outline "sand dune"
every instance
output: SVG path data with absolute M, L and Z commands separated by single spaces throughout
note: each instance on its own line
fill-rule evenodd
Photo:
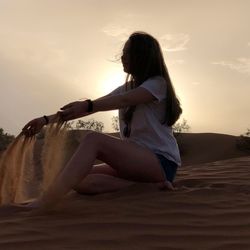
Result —
M 159 190 L 152 184 L 138 184 L 117 192 L 97 195 L 93 196 L 79 195 L 73 192 L 69 195 L 63 205 L 50 212 L 39 214 L 21 211 L 17 208 L 8 206 L 0 208 L 0 249 L 91 249 L 95 250 L 128 249 L 147 249 L 154 250 L 159 249 L 222 250 L 250 250 L 250 156 L 238 157 L 240 153 L 233 146 L 233 137 L 222 135 L 205 134 L 204 140 L 200 139 L 200 149 L 192 144 L 198 141 L 201 134 L 194 140 L 188 133 L 185 138 L 189 146 L 184 154 L 185 158 L 185 166 L 179 169 L 175 183 L 177 190 L 172 192 Z M 71 141 L 71 148 L 76 147 L 78 138 Z M 221 139 L 215 143 L 215 138 Z M 228 159 L 218 161 L 218 159 Z
M 237 140 L 240 138 L 237 136 L 223 134 L 209 133 L 181 133 L 177 138 L 178 141 L 182 150 L 182 161 L 184 166 L 210 162 L 227 159 L 240 157 L 245 156 L 250 154 L 248 153 L 239 150 L 236 146 Z
M 182 165 L 185 166 L 189 165 L 193 165 L 227 159 L 240 157 L 250 155 L 248 153 L 241 151 L 236 147 L 236 143 L 239 137 L 231 135 L 211 133 L 182 133 L 177 136 L 177 140 L 181 150 L 182 160 Z M 67 153 L 66 160 L 70 157 L 78 145 L 81 140 L 85 135 L 87 131 L 79 130 L 70 131 L 69 141 L 67 147 Z M 119 137 L 119 133 L 111 133 L 110 135 L 114 136 Z

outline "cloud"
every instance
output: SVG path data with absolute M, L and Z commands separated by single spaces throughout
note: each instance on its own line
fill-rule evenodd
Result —
M 240 73 L 250 74 L 250 58 L 245 58 L 241 57 L 243 58 L 237 58 L 236 60 L 232 61 L 220 61 L 214 62 L 211 64 L 218 65 L 228 68 L 232 70 L 238 71 Z
M 130 33 L 127 28 L 123 27 L 119 25 L 113 24 L 109 24 L 105 26 L 102 30 L 106 35 L 114 37 L 122 41 L 128 40 L 127 39 Z
M 172 52 L 185 50 L 187 49 L 186 46 L 190 39 L 189 35 L 187 34 L 179 33 L 181 34 L 166 34 L 162 36 L 159 40 L 160 43 L 163 51 Z
M 169 66 L 176 65 L 181 65 L 185 63 L 186 62 L 182 59 L 177 59 L 175 60 L 168 60 L 166 61 L 168 66 L 171 65 Z
M 166 34 L 162 36 L 159 38 L 159 42 L 161 46 L 163 51 L 171 52 L 178 51 L 187 50 L 186 46 L 190 39 L 189 35 L 187 34 L 179 33 L 181 34 Z M 115 24 L 107 24 L 102 30 L 106 35 L 114 37 L 118 39 L 123 42 L 127 40 L 129 36 L 134 30 L 129 30 L 128 28 Z

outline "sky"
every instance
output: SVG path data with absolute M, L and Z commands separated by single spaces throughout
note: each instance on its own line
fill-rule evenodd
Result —
M 197 133 L 209 132 L 239 135 L 245 132 L 250 126 L 250 34 L 249 30 L 250 16 L 250 0 L 159 0 L 150 1 L 140 0 L 0 0 L 0 126 L 8 133 L 17 135 L 28 121 L 34 118 L 55 113 L 67 103 L 85 98 L 95 99 L 107 94 L 117 87 L 124 83 L 125 75 L 119 58 L 124 44 L 130 34 L 135 31 L 145 31 L 154 36 L 161 44 L 165 59 L 174 87 L 182 105 L 183 111 L 180 121 L 185 118 L 190 126 L 190 132 Z M 84 118 L 84 120 L 93 119 L 104 122 L 104 132 L 112 132 L 111 120 L 113 116 L 117 115 L 117 111 L 100 112 Z

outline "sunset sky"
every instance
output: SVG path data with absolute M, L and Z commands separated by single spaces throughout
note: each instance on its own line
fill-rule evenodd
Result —
M 250 20 L 250 0 L 157 0 L 153 1 L 139 0 L 0 0 L 0 82 L 1 86 L 0 95 L 1 102 L 0 111 L 0 125 L 6 132 L 17 135 L 25 124 L 30 120 L 41 115 L 54 113 L 67 103 L 84 98 L 94 99 L 106 94 L 123 83 L 125 78 L 119 58 L 123 45 L 130 33 L 139 30 L 146 31 L 158 39 L 162 47 L 171 78 L 181 102 L 184 111 L 180 120 L 185 118 L 191 127 L 191 132 L 214 132 L 238 135 L 245 132 L 250 126 L 250 34 L 249 26 Z M 117 111 L 97 113 L 84 119 L 92 118 L 105 122 L 105 132 L 111 131 L 111 117 L 117 115 Z

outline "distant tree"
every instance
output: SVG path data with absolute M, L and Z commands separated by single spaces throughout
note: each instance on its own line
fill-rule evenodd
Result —
M 240 135 L 236 142 L 236 147 L 241 150 L 243 151 L 250 152 L 250 129 L 247 129 L 247 132 L 243 134 Z
M 118 122 L 119 121 L 118 116 L 113 116 L 112 119 L 112 126 L 115 132 L 118 132 L 119 131 L 119 127 Z
M 92 130 L 98 132 L 103 132 L 104 126 L 103 122 L 97 121 L 93 119 L 86 121 L 81 120 L 73 121 L 69 121 L 65 124 L 67 130 L 74 130 L 79 129 Z M 45 135 L 45 129 L 42 129 L 39 134 L 36 135 L 36 138 L 39 139 L 44 139 Z
M 183 141 L 181 137 L 179 137 L 180 134 L 184 132 L 188 132 L 190 128 L 190 126 L 188 124 L 186 119 L 183 119 L 182 122 L 180 122 L 176 123 L 173 127 L 173 131 L 175 138 L 176 138 L 179 149 L 181 155 L 183 155 L 185 154 L 187 150 L 187 146 Z
M 93 130 L 97 132 L 102 132 L 104 128 L 104 123 L 99 121 L 93 120 L 95 119 L 91 119 L 87 121 L 79 120 L 77 121 L 75 127 L 76 129 L 80 129 Z
M 10 143 L 15 139 L 15 136 L 4 132 L 3 128 L 0 128 L 0 151 L 5 150 Z
M 173 131 L 175 135 L 176 136 L 177 136 L 181 133 L 184 132 L 188 132 L 190 128 L 191 127 L 187 124 L 187 120 L 185 119 L 183 119 L 182 122 L 179 122 L 173 125 Z
M 183 132 L 188 132 L 190 128 L 191 127 L 187 124 L 187 120 L 185 119 L 183 119 L 182 122 L 180 122 L 176 123 L 173 127 L 173 132 L 177 135 Z M 119 131 L 119 127 L 118 122 L 119 121 L 118 116 L 113 116 L 112 119 L 112 126 L 114 130 L 114 131 L 118 132 Z
M 74 122 L 72 121 L 68 121 L 65 126 L 66 126 L 66 128 L 70 130 L 74 129 Z

